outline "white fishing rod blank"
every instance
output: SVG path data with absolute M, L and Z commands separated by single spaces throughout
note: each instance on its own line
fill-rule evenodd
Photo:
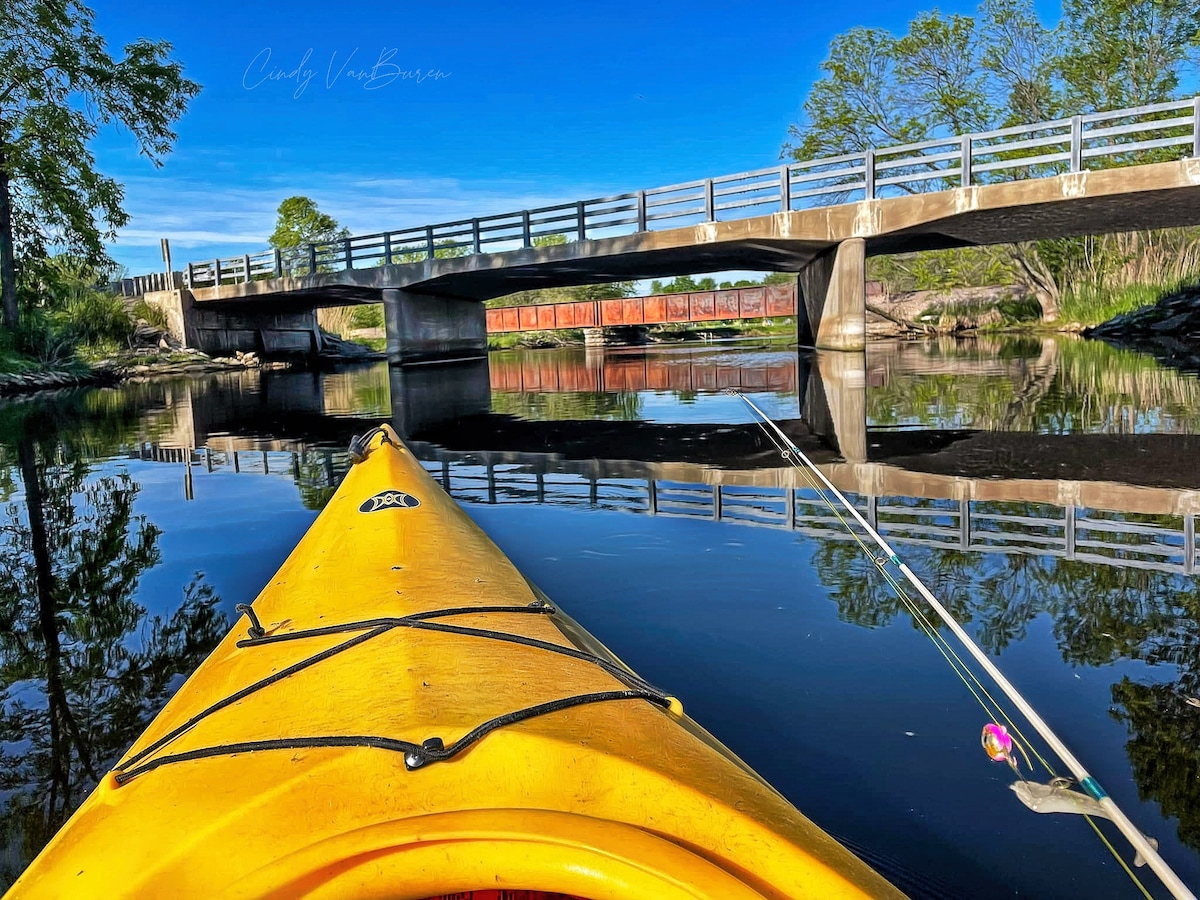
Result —
M 743 394 L 734 392 L 777 434 L 789 451 L 806 466 L 837 499 L 905 577 L 916 589 L 965 648 L 1021 712 L 1030 724 L 1062 760 L 1081 787 L 1103 807 L 1115 824 L 1177 900 L 1196 900 L 1195 895 L 1163 859 L 1155 848 L 1065 745 L 1036 711 L 909 567 L 898 556 L 886 541 L 818 468 L 757 405 Z

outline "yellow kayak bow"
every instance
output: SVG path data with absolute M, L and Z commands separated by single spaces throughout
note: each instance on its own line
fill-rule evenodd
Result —
M 292 898 L 577 897 L 591 900 L 900 897 L 898 891 L 804 816 L 682 711 L 679 702 L 647 684 L 541 595 L 425 471 L 388 426 L 357 443 L 355 465 L 301 542 L 231 631 L 11 889 L 11 898 L 216 897 Z

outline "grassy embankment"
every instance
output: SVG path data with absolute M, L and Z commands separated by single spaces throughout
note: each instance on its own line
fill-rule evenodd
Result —
M 141 302 L 131 308 L 120 297 L 90 288 L 79 288 L 64 303 L 61 295 L 45 297 L 41 304 L 26 305 L 22 310 L 20 326 L 17 330 L 0 329 L 0 374 L 25 374 L 44 372 L 84 374 L 99 360 L 119 358 L 131 352 L 138 318 L 159 327 L 166 326 L 162 312 Z
M 1200 279 L 1200 229 L 1192 228 L 1117 234 L 1039 241 L 1031 245 L 966 248 L 874 258 L 868 262 L 869 277 L 883 281 L 892 295 L 918 291 L 943 292 L 947 300 L 932 302 L 914 318 L 925 323 L 978 319 L 980 331 L 1025 330 L 1076 331 L 1150 304 Z M 1025 300 L 1006 300 L 988 306 L 955 301 L 955 288 L 1013 285 L 1024 289 Z M 1044 323 L 1033 285 L 1039 281 L 1044 296 L 1052 296 L 1058 307 L 1058 319 Z

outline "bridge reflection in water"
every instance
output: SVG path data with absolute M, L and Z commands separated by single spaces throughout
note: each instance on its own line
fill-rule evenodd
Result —
M 845 466 L 827 465 L 823 469 L 880 533 L 896 544 L 975 553 L 1024 554 L 1174 574 L 1194 575 L 1200 555 L 1195 534 L 1200 492 L 1125 485 L 1119 496 L 1136 509 L 1116 510 L 1034 501 L 861 494 L 847 487 L 857 475 Z M 852 541 L 852 536 L 796 469 L 716 470 L 697 466 L 613 461 L 556 464 L 553 471 L 490 459 L 491 454 L 451 453 L 420 443 L 410 445 L 431 474 L 454 499 L 469 503 L 529 503 L 714 520 L 728 524 L 786 529 L 821 540 Z M 328 499 L 351 464 L 347 453 L 326 448 L 290 451 L 188 449 L 161 447 L 146 442 L 134 457 L 182 465 L 187 499 L 194 497 L 194 469 L 287 477 L 320 503 Z M 1080 492 L 1079 483 L 1059 482 L 1056 489 L 1063 495 Z M 997 496 L 1004 494 L 1003 483 L 991 483 Z
M 783 528 L 832 540 L 850 539 L 793 468 L 785 468 L 737 403 L 719 408 L 712 396 L 690 408 L 688 399 L 726 387 L 768 395 L 806 418 L 782 423 L 839 489 L 852 496 L 866 517 L 897 543 L 984 554 L 1019 553 L 1183 574 L 1197 571 L 1196 517 L 1200 512 L 1200 473 L 1180 463 L 1200 456 L 1200 382 L 1103 348 L 1035 339 L 1003 354 L 990 344 L 883 344 L 843 372 L 848 353 L 806 359 L 789 350 L 674 347 L 622 351 L 495 354 L 489 364 L 473 364 L 453 376 L 383 367 L 346 373 L 236 373 L 233 384 L 188 381 L 166 386 L 140 456 L 183 464 L 188 496 L 201 470 L 227 470 L 291 477 L 314 508 L 326 500 L 349 463 L 337 446 L 388 416 L 451 494 L 471 503 L 532 502 L 716 519 L 728 523 Z M 841 413 L 840 455 L 821 437 L 820 416 Z M 655 415 L 667 421 L 649 421 L 643 398 L 656 390 L 675 395 Z

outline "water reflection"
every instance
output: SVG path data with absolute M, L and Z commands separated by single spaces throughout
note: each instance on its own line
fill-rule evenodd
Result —
M 0 535 L 0 690 L 5 804 L 0 815 L 11 877 L 226 627 L 213 595 L 202 582 L 171 585 L 185 600 L 151 615 L 137 590 L 140 578 L 170 556 L 167 511 L 187 507 L 191 519 L 220 520 L 237 497 L 264 509 L 262 568 L 277 566 L 345 472 L 348 437 L 390 417 L 431 471 L 542 584 L 650 678 L 709 687 L 697 700 L 704 719 L 804 808 L 874 853 L 900 855 L 922 816 L 861 826 L 851 813 L 875 796 L 835 759 L 827 772 L 839 792 L 824 792 L 813 768 L 831 741 L 886 783 L 912 776 L 901 750 L 882 739 L 872 721 L 920 706 L 910 693 L 947 683 L 940 662 L 890 656 L 914 623 L 845 532 L 719 388 L 739 386 L 775 415 L 993 653 L 1031 680 L 1082 671 L 1104 687 L 1099 707 L 1048 695 L 1067 732 L 1092 735 L 1087 754 L 1112 781 L 1135 781 L 1141 800 L 1160 805 L 1135 811 L 1187 872 L 1200 872 L 1200 863 L 1168 838 L 1200 850 L 1200 711 L 1187 700 L 1200 696 L 1196 518 L 1200 511 L 1200 443 L 1200 382 L 1103 344 L 1039 339 L 873 345 L 865 357 L 803 359 L 778 346 L 493 353 L 488 366 L 399 372 L 377 365 L 332 372 L 243 372 L 147 382 L 0 407 L 0 493 L 10 504 Z M 930 836 L 929 857 L 950 872 L 965 857 L 1028 887 L 1034 876 L 1011 870 L 994 831 L 975 841 L 951 827 Z M 784 711 L 720 692 L 759 675 L 775 639 L 787 644 L 787 670 L 762 675 L 771 682 L 795 680 L 805 700 Z M 719 680 L 703 682 L 708 664 L 685 661 L 746 619 L 763 584 L 779 594 L 738 644 L 722 644 Z M 950 784 L 978 784 L 977 760 L 936 745 L 915 764 Z M 874 689 L 884 701 L 830 725 L 819 692 L 839 706 L 859 683 L 878 683 L 880 667 L 906 674 Z M 224 572 L 249 530 L 219 541 L 214 526 L 196 534 L 209 572 Z M 725 562 L 713 575 L 748 569 L 732 583 L 688 583 L 708 534 Z M 829 639 L 865 648 L 862 659 L 840 649 L 822 663 L 805 636 L 826 627 L 825 618 L 852 625 Z M 623 551 L 630 535 L 651 548 L 679 537 L 686 557 L 675 571 L 659 555 Z M 927 809 L 961 822 L 963 797 L 931 788 Z M 1022 673 L 1019 666 L 1043 639 L 1053 657 Z M 1064 850 L 1046 830 L 1045 870 L 1054 869 Z M 575 549 L 569 567 L 542 545 L 554 538 Z M 620 598 L 604 595 L 589 609 L 588 592 L 602 584 L 621 584 Z M 1051 816 L 1020 827 L 1053 830 Z M 792 621 L 791 599 L 810 601 Z M 549 520 L 554 534 L 528 532 Z M 276 523 L 292 514 L 292 532 Z
M 0 446 L 0 467 L 7 503 L 0 526 L 0 787 L 0 845 L 9 848 L 0 867 L 0 887 L 12 880 L 58 829 L 102 774 L 137 736 L 177 686 L 177 680 L 191 672 L 213 648 L 227 627 L 213 592 L 198 576 L 184 586 L 182 603 L 167 617 L 151 616 L 134 598 L 141 575 L 160 561 L 159 528 L 132 510 L 140 488 L 127 473 L 97 474 L 72 440 L 61 440 L 53 421 L 33 415 L 19 417 L 20 431 L 6 430 Z
M 867 412 L 869 425 L 883 427 L 957 428 L 1059 434 L 1200 433 L 1200 379 L 1158 365 L 1151 357 L 1092 341 L 1063 338 L 1014 338 L 994 337 L 963 341 L 948 340 L 873 345 L 869 356 Z

